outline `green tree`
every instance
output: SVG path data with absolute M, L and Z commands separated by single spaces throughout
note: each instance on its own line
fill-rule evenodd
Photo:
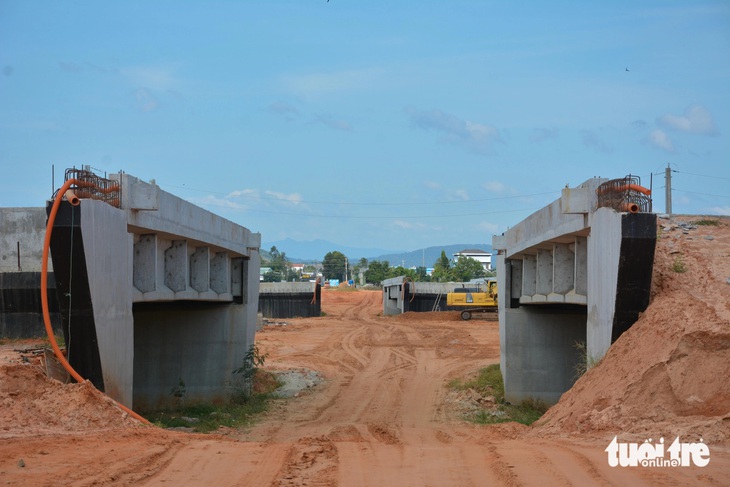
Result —
M 426 267 L 418 266 L 415 271 L 416 276 L 417 277 L 413 279 L 418 282 L 430 282 L 431 278 L 428 276 Z
M 399 277 L 404 276 L 402 277 L 407 277 L 414 281 L 416 280 L 416 271 L 412 269 L 408 269 L 401 266 L 396 266 L 398 267 L 393 267 L 388 270 L 387 277 L 390 278 Z
M 323 260 L 323 272 L 325 279 L 339 279 L 346 282 L 347 278 L 345 275 L 346 265 L 346 256 L 338 251 L 333 251 L 326 254 Z
M 482 264 L 478 261 L 470 257 L 462 257 L 457 260 L 456 265 L 452 268 L 450 273 L 453 280 L 455 281 L 466 282 L 472 279 L 478 278 L 486 276 L 486 272 Z
M 281 273 L 273 270 L 269 270 L 269 271 L 263 274 L 263 281 L 266 282 L 281 282 L 283 277 Z
M 389 261 L 376 261 L 369 262 L 368 269 L 365 273 L 365 279 L 367 283 L 379 284 L 388 277 L 389 269 Z
M 269 262 L 269 266 L 273 271 L 278 272 L 285 276 L 289 267 L 289 263 L 285 253 L 278 250 L 276 246 L 272 246 L 270 250 L 271 261 Z
M 433 280 L 440 282 L 444 282 L 448 281 L 453 280 L 451 274 L 451 263 L 446 254 L 443 249 L 439 258 L 434 264 L 434 270 L 432 274 Z

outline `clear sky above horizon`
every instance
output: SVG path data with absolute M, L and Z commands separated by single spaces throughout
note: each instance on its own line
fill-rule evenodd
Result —
M 463 242 L 486 242 L 559 196 L 561 188 L 596 176 L 616 178 L 635 173 L 646 187 L 654 173 L 655 210 L 664 211 L 664 168 L 672 164 L 674 213 L 730 215 L 730 1 L 554 1 L 550 2 L 325 0 L 239 1 L 0 1 L 0 207 L 42 206 L 52 192 L 52 166 L 58 188 L 65 168 L 89 165 L 100 174 L 125 171 L 261 234 L 263 241 L 324 239 L 344 245 L 405 250 Z

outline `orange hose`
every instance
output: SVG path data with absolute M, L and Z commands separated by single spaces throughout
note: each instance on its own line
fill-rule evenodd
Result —
M 650 196 L 652 191 L 642 186 L 634 184 L 625 184 L 626 185 L 616 186 L 618 187 L 599 188 L 599 194 L 605 194 L 609 192 L 623 192 L 628 190 L 632 190 Z
M 42 259 L 41 282 L 41 300 L 44 323 L 49 341 L 56 357 L 67 372 L 79 383 L 84 382 L 83 378 L 70 364 L 62 353 L 58 345 L 53 332 L 50 317 L 48 302 L 48 258 L 52 231 L 58 209 L 62 200 L 61 196 L 65 194 L 76 181 L 75 179 L 68 179 L 58 192 L 49 215 L 46 230 L 43 249 Z M 111 399 L 117 406 L 131 416 L 145 424 L 152 424 L 147 420 L 122 404 Z

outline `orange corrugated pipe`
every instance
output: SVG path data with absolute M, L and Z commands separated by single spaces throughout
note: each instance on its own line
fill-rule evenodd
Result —
M 610 192 L 621 192 L 631 190 L 639 192 L 649 196 L 651 195 L 651 190 L 642 186 L 634 184 L 627 184 L 615 187 L 599 188 L 599 193 L 604 194 Z
M 63 195 L 65 195 L 72 185 L 78 181 L 69 178 L 58 192 L 49 215 L 46 230 L 43 249 L 42 259 L 41 282 L 41 297 L 43 316 L 45 327 L 49 341 L 56 357 L 68 373 L 79 383 L 84 382 L 83 378 L 70 364 L 61 352 L 54 335 L 51 324 L 48 303 L 47 289 L 48 275 L 48 259 L 52 230 L 56 215 Z M 149 421 L 122 404 L 111 399 L 117 406 L 131 416 L 145 424 L 151 424 Z

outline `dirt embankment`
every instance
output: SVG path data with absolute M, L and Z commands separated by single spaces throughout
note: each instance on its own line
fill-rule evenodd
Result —
M 562 435 L 620 431 L 625 437 L 641 441 L 647 438 L 680 436 L 697 441 L 701 438 L 707 443 L 727 443 L 730 438 L 730 281 L 730 219 L 722 219 L 718 226 L 692 224 L 692 217 L 660 221 L 660 237 L 657 243 L 651 304 L 637 322 L 614 343 L 599 364 L 585 374 L 538 423 L 533 435 Z
M 296 397 L 278 401 L 249 431 L 221 430 L 228 436 L 187 434 L 139 426 L 87 384 L 63 384 L 46 379 L 33 364 L 24 364 L 11 345 L 0 345 L 0 484 L 52 486 L 143 485 L 291 486 L 295 485 L 346 486 L 617 485 L 730 485 L 729 392 L 730 252 L 730 221 L 718 227 L 674 228 L 668 220 L 658 242 L 652 303 L 636 325 L 615 343 L 600 364 L 590 371 L 532 429 L 513 423 L 483 427 L 460 421 L 449 404 L 446 383 L 499 361 L 498 323 L 486 320 L 460 321 L 455 313 L 411 313 L 397 317 L 382 317 L 380 291 L 342 292 L 334 289 L 323 292 L 324 317 L 288 320 L 286 325 L 266 327 L 256 339 L 270 369 L 316 371 L 325 380 Z M 611 468 L 604 450 L 615 434 L 623 440 L 681 436 L 688 440 L 701 436 L 711 447 L 711 462 L 706 468 Z M 687 272 L 674 271 L 679 257 Z

